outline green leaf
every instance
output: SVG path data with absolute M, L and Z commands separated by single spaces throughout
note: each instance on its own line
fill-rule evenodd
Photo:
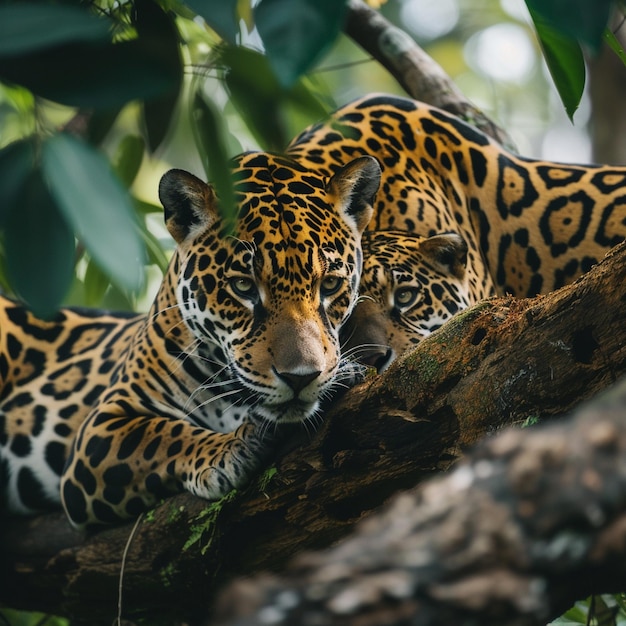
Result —
M 608 23 L 612 5 L 612 0 L 525 0 L 531 14 L 541 15 L 544 22 L 548 24 L 554 29 L 564 35 L 589 45 L 595 52 L 599 52 L 601 46 L 603 33 Z
M 170 95 L 144 102 L 143 113 L 149 149 L 152 153 L 160 146 L 166 137 L 172 122 L 178 100 L 178 93 Z
M 114 285 L 111 285 L 104 295 L 104 298 L 101 304 L 102 308 L 109 310 L 120 311 L 135 311 L 135 304 L 132 299 L 129 298 L 128 294 L 118 288 Z
M 168 73 L 173 79 L 171 88 L 160 96 L 144 102 L 143 111 L 149 150 L 154 152 L 165 138 L 172 121 L 183 79 L 183 67 L 179 45 L 179 35 L 173 15 L 165 11 L 156 3 L 152 0 L 135 0 L 135 25 L 137 30 L 139 42 L 144 46 L 150 57 L 154 58 L 162 68 L 166 68 Z
M 154 213 L 163 214 L 163 207 L 140 199 L 134 196 L 133 201 L 136 211 L 142 214 L 149 214 Z
M 135 135 L 126 135 L 121 141 L 112 162 L 114 170 L 124 187 L 129 188 L 137 176 L 143 160 L 145 144 L 142 138 Z
M 300 76 L 310 69 L 330 47 L 341 31 L 345 20 L 347 5 L 346 0 L 262 0 L 254 9 L 255 23 L 262 40 L 271 65 L 281 85 L 287 88 L 293 86 Z
M 169 260 L 164 251 L 157 237 L 146 228 L 141 230 L 141 235 L 146 246 L 148 257 L 148 262 L 157 266 L 164 275 L 169 265 Z
M 270 150 L 282 150 L 289 138 L 282 119 L 280 108 L 277 104 L 283 91 L 269 65 L 267 58 L 255 51 L 240 47 L 228 46 L 220 49 L 218 59 L 229 68 L 225 77 L 225 83 L 234 105 L 241 115 L 261 147 Z
M 0 205 L 0 224 L 2 224 L 11 211 L 21 205 L 20 195 L 23 191 L 25 183 L 32 170 L 34 161 L 34 147 L 32 142 L 28 140 L 21 140 L 5 146 L 0 152 L 0 197 L 2 201 Z
M 616 602 L 620 608 L 622 612 L 622 613 L 626 612 L 626 594 L 622 593 L 618 593 L 614 595 L 614 598 Z
M 18 295 L 29 304 L 35 314 L 43 318 L 50 317 L 60 305 L 71 284 L 74 270 L 75 241 L 71 230 L 59 209 L 55 200 L 44 182 L 41 171 L 33 170 L 28 178 L 21 195 L 19 211 L 12 211 L 6 220 L 5 231 L 5 243 L 7 274 L 13 288 Z
M 155 52 L 154 46 L 147 46 L 142 38 L 115 44 L 98 45 L 80 42 L 61 45 L 42 52 L 31 52 L 8 59 L 0 57 L 0 80 L 24 86 L 37 95 L 65 105 L 100 110 L 114 109 L 134 99 L 151 99 L 176 91 L 181 76 Z
M 142 284 L 145 253 L 134 214 L 131 198 L 115 177 L 104 157 L 90 146 L 70 135 L 59 134 L 44 143 L 42 153 L 42 165 L 52 192 L 63 214 L 87 249 L 92 258 L 118 287 L 132 291 L 138 290 Z
M 196 94 L 193 103 L 192 118 L 195 124 L 194 135 L 200 154 L 207 157 L 204 165 L 209 180 L 213 185 L 219 198 L 221 215 L 225 223 L 225 228 L 230 231 L 234 225 L 237 209 L 234 191 L 232 174 L 225 139 L 225 132 L 220 117 L 211 102 L 205 101 L 201 94 Z
M 70 42 L 110 42 L 110 31 L 113 24 L 111 20 L 103 16 L 99 16 L 79 6 L 46 3 L 24 2 L 0 5 L 0 56 L 5 57 L 15 56 L 25 53 L 39 52 L 51 47 Z
M 87 134 L 86 138 L 92 145 L 99 145 L 105 138 L 113 126 L 123 106 L 118 106 L 111 109 L 95 110 L 91 116 L 87 128 Z
M 607 28 L 604 33 L 604 39 L 607 44 L 613 51 L 621 60 L 624 65 L 626 65 L 626 50 L 624 49 L 619 41 L 611 30 Z
M 284 149 L 292 135 L 287 128 L 284 113 L 285 105 L 292 105 L 305 112 L 314 120 L 322 119 L 327 112 L 315 95 L 307 88 L 303 82 L 299 82 L 288 91 L 283 88 L 270 68 L 267 57 L 249 49 L 232 46 L 224 46 L 217 51 L 219 62 L 229 68 L 224 79 L 232 101 L 260 145 L 266 149 L 280 151 Z
M 226 41 L 234 44 L 239 33 L 239 20 L 237 8 L 238 0 L 186 0 L 185 3 L 206 21 L 209 26 L 221 37 Z
M 575 112 L 578 108 L 585 84 L 585 67 L 584 58 L 578 42 L 574 39 L 556 30 L 537 12 L 528 4 L 529 11 L 535 25 L 540 44 L 549 70 L 568 115 L 572 119 Z

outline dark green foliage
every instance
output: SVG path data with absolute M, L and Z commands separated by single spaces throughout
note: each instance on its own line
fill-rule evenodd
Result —
M 585 67 L 581 43 L 594 53 L 599 52 L 604 35 L 610 39 L 611 35 L 607 31 L 607 25 L 614 2 L 610 0 L 525 0 L 533 20 L 548 67 L 568 115 L 571 119 L 579 105 L 585 82 Z
M 209 180 L 213 181 L 213 185 L 220 200 L 220 209 L 225 221 L 225 226 L 228 231 L 232 232 L 236 215 L 235 197 L 232 178 L 228 160 L 228 152 L 223 130 L 215 107 L 198 93 L 193 100 L 193 116 L 196 126 L 195 138 L 199 151 L 205 158 L 205 169 Z
M 180 107 L 185 41 L 179 30 L 180 20 L 193 18 L 196 11 L 230 45 L 219 49 L 230 96 L 263 147 L 281 150 L 290 137 L 285 120 L 285 105 L 304 111 L 313 121 L 326 113 L 316 97 L 298 79 L 339 35 L 346 2 L 297 0 L 281 8 L 270 0 L 256 12 L 260 30 L 265 33 L 271 61 L 257 52 L 234 45 L 238 37 L 242 3 L 220 0 L 192 0 L 185 5 L 153 0 L 138 0 L 116 3 L 41 0 L 37 2 L 6 2 L 0 5 L 0 81 L 8 86 L 20 86 L 33 92 L 33 134 L 0 149 L 0 224 L 4 229 L 4 263 L 0 275 L 4 288 L 21 296 L 40 314 L 49 315 L 70 296 L 81 304 L 98 304 L 109 294 L 117 294 L 112 301 L 133 307 L 133 294 L 142 289 L 144 263 L 156 264 L 162 271 L 168 262 L 161 243 L 147 227 L 146 217 L 155 207 L 133 199 L 129 191 L 142 163 L 145 149 L 152 153 L 162 145 Z M 234 199 L 228 164 L 228 133 L 219 110 L 202 94 L 203 83 L 193 80 L 184 99 L 191 104 L 192 129 L 203 164 L 218 193 L 223 211 L 232 218 Z M 100 148 L 117 128 L 121 112 L 132 101 L 141 103 L 142 135 L 128 134 L 120 139 L 111 168 Z M 77 110 L 67 130 L 42 123 L 37 111 L 48 100 Z M 289 64 L 282 63 L 281 55 L 289 55 Z M 217 42 L 208 37 L 211 47 Z
M 186 4 L 209 24 L 220 36 L 225 41 L 235 45 L 239 31 L 238 0 L 187 0 Z
M 319 94 L 304 77 L 339 37 L 347 11 L 347 0 L 262 0 L 255 5 L 235 0 L 188 0 L 181 4 L 163 0 L 129 0 L 124 2 L 40 0 L 36 2 L 9 1 L 0 4 L 0 83 L 29 89 L 33 99 L 31 132 L 19 134 L 23 139 L 0 148 L 0 226 L 5 230 L 0 255 L 0 283 L 25 299 L 39 312 L 48 314 L 72 295 L 73 302 L 95 304 L 104 298 L 132 307 L 142 287 L 144 262 L 163 270 L 168 260 L 161 242 L 147 226 L 146 215 L 160 208 L 134 198 L 130 192 L 146 152 L 154 153 L 163 143 L 182 106 L 188 106 L 199 159 L 213 183 L 227 218 L 233 215 L 234 199 L 228 164 L 232 144 L 221 109 L 204 90 L 202 80 L 190 81 L 183 90 L 183 60 L 193 55 L 188 44 L 190 20 L 201 15 L 214 33 L 206 29 L 204 45 L 213 51 L 207 61 L 218 70 L 231 102 L 263 149 L 282 151 L 294 132 L 289 123 L 294 115 L 303 122 L 322 119 L 327 111 Z M 612 0 L 527 0 L 553 77 L 570 117 L 578 106 L 585 78 L 580 44 L 597 51 L 605 31 Z M 39 112 L 49 100 L 75 109 L 68 128 L 46 122 Z M 138 129 L 120 133 L 121 113 L 128 111 L 130 103 L 140 103 L 141 123 Z M 264 54 L 242 45 L 254 27 L 263 44 Z M 101 146 L 106 145 L 113 167 L 109 167 Z M 110 137 L 115 135 L 118 148 L 111 150 Z
M 346 0 L 262 0 L 254 10 L 255 23 L 265 46 L 265 52 L 281 86 L 288 88 L 293 86 L 299 78 L 315 64 L 334 42 L 342 29 L 346 11 Z
M 0 47 L 0 81 L 22 85 L 35 94 L 65 105 L 106 110 L 120 106 L 134 99 L 153 99 L 176 91 L 181 81 L 182 69 L 178 56 L 178 48 L 158 41 L 166 31 L 157 15 L 163 11 L 150 0 L 141 0 L 136 3 L 137 38 L 114 43 L 111 39 L 113 23 L 108 17 L 89 12 L 86 7 L 59 5 L 48 3 L 10 3 L 0 7 L 0 40 L 6 40 Z M 22 39 L 9 35 L 16 30 L 31 35 Z
M 142 284 L 143 276 L 144 250 L 134 217 L 134 210 L 129 196 L 113 173 L 106 159 L 87 144 L 72 136 L 61 133 L 44 143 L 42 150 L 42 165 L 53 196 L 64 218 L 84 244 L 91 256 L 119 287 L 130 291 L 137 290 Z
M 20 297 L 28 301 L 35 312 L 42 317 L 48 317 L 53 314 L 60 301 L 59 295 L 67 292 L 73 276 L 75 246 L 72 231 L 61 214 L 55 201 L 44 180 L 42 170 L 34 169 L 26 177 L 20 193 L 20 206 L 14 206 L 6 218 L 4 230 L 7 276 Z
M 603 33 L 607 25 L 613 4 L 613 0 L 526 0 L 527 5 L 534 15 L 538 14 L 555 29 L 571 38 L 579 41 L 590 47 L 593 51 L 598 52 L 601 46 Z
M 155 61 L 155 66 L 164 71 L 166 76 L 170 76 L 171 86 L 160 91 L 157 97 L 146 99 L 143 104 L 143 111 L 148 145 L 151 151 L 155 151 L 165 138 L 175 111 L 182 82 L 183 73 L 179 37 L 173 15 L 165 12 L 153 0 L 135 0 L 135 24 L 138 36 L 138 41 L 142 41 L 145 49 Z
M 225 83 L 232 101 L 260 145 L 267 150 L 279 151 L 284 149 L 290 139 L 284 118 L 286 105 L 295 107 L 305 112 L 314 120 L 323 118 L 327 112 L 318 99 L 301 80 L 287 89 L 282 86 L 271 68 L 267 58 L 259 53 L 242 47 L 224 46 L 217 51 L 219 62 L 226 68 Z

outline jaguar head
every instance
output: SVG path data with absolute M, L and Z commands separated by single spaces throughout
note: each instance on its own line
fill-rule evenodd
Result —
M 429 335 L 457 312 L 472 304 L 466 274 L 467 245 L 460 235 L 453 233 L 440 234 L 428 238 L 401 231 L 365 232 L 362 239 L 364 264 L 360 287 L 360 297 L 348 323 L 342 328 L 342 340 L 345 345 L 344 352 L 361 362 L 382 372 L 397 357 Z
M 178 244 L 177 305 L 199 348 L 242 389 L 258 418 L 275 422 L 299 422 L 312 416 L 337 379 L 341 360 L 338 331 L 355 306 L 362 267 L 361 235 L 371 218 L 372 204 L 380 181 L 380 168 L 375 158 L 358 157 L 327 181 L 284 157 L 261 153 L 251 153 L 239 157 L 234 177 L 238 216 L 231 230 L 221 215 L 214 189 L 189 173 L 174 169 L 163 176 L 159 190 L 168 228 Z

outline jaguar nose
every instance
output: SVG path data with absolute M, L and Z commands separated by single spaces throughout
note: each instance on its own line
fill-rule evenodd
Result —
M 277 377 L 282 380 L 293 390 L 296 395 L 310 384 L 314 380 L 320 376 L 321 371 L 314 371 L 305 373 L 281 372 L 274 369 L 274 371 Z

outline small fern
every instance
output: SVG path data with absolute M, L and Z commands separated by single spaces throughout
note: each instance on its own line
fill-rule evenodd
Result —
M 215 532 L 215 525 L 219 515 L 224 506 L 234 500 L 238 494 L 238 490 L 234 489 L 218 500 L 212 502 L 195 517 L 194 522 L 191 526 L 191 533 L 188 539 L 183 546 L 183 550 L 186 551 L 192 546 L 201 541 L 204 535 L 208 533 L 208 538 L 205 544 L 201 549 L 201 554 L 204 555 L 210 546 Z

